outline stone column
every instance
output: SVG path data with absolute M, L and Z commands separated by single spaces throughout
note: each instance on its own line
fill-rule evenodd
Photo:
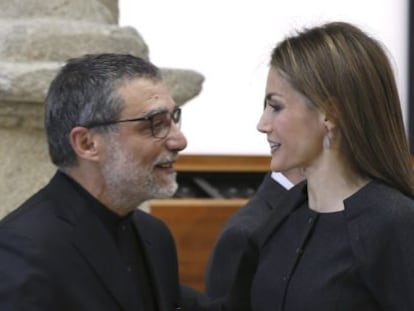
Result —
M 16 207 L 48 181 L 55 170 L 49 160 L 43 124 L 44 99 L 50 82 L 66 59 L 88 53 L 112 52 L 119 53 L 130 53 L 148 59 L 149 49 L 139 32 L 135 28 L 118 26 L 118 0 L 8 0 L 0 2 L 0 177 L 0 218 Z M 162 72 L 175 100 L 180 105 L 199 94 L 204 79 L 202 75 L 192 70 L 162 68 Z

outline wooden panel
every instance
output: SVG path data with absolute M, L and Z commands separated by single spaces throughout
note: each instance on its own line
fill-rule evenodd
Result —
M 181 282 L 200 290 L 204 290 L 204 274 L 209 255 L 216 240 L 225 222 L 242 206 L 246 203 L 247 199 L 216 199 L 176 199 L 156 200 L 150 201 L 150 210 L 152 214 L 165 222 L 173 233 L 177 248 Z M 177 172 L 192 173 L 264 173 L 269 171 L 270 163 L 270 156 L 211 155 L 186 155 L 180 155 L 174 166 Z
M 201 171 L 206 172 L 210 171 L 227 172 L 265 172 L 269 171 L 270 165 L 270 156 L 251 156 L 229 155 L 180 155 L 175 165 L 175 169 L 182 172 L 195 171 Z
M 216 239 L 224 224 L 247 200 L 243 199 L 222 200 L 218 199 L 213 200 L 209 199 L 202 200 L 198 199 L 190 200 L 181 199 L 179 200 L 155 200 L 150 203 L 151 214 L 163 220 L 169 227 L 174 237 L 177 248 L 179 263 L 180 278 L 183 283 L 200 290 L 204 290 L 204 274 L 208 258 Z

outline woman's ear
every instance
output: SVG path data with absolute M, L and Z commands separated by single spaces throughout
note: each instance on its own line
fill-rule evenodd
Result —
M 74 151 L 80 159 L 86 159 L 84 160 L 94 161 L 98 159 L 99 152 L 97 146 L 98 145 L 96 132 L 95 133 L 84 127 L 77 126 L 73 128 L 70 133 L 70 142 Z
M 325 118 L 323 122 L 325 127 L 329 132 L 334 130 L 336 127 L 335 121 L 331 118 L 326 115 L 325 114 Z
M 335 99 L 331 97 L 327 101 L 327 102 L 324 119 L 324 124 L 326 128 L 330 131 L 335 129 L 336 127 L 337 122 L 338 118 L 337 103 Z

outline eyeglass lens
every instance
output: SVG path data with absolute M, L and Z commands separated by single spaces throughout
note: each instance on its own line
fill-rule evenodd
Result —
M 157 138 L 165 138 L 168 134 L 170 130 L 172 121 L 179 126 L 180 126 L 181 116 L 181 110 L 179 109 L 175 109 L 172 113 L 168 111 L 164 111 L 156 114 L 150 117 L 151 124 L 151 128 L 153 136 Z

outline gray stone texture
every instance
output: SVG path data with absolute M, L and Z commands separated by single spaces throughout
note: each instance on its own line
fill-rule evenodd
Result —
M 2 160 L 0 163 L 0 170 L 2 178 L 0 191 L 2 200 L 0 211 L 0 217 L 5 215 L 20 204 L 31 194 L 44 185 L 52 175 L 55 169 L 48 159 L 48 151 L 46 143 L 44 131 L 40 130 L 15 129 L 11 130 L 5 129 L 0 129 L 0 152 Z
M 69 20 L 37 19 L 30 20 L 4 20 L 0 21 L 0 58 L 2 61 L 17 62 L 22 62 L 29 61 L 33 62 L 54 61 L 63 61 L 77 55 L 107 52 L 124 53 L 128 53 L 148 59 L 148 47 L 140 35 L 134 28 L 128 27 L 119 27 L 115 25 L 108 25 Z
M 118 26 L 118 0 L 0 0 L 0 154 L 2 160 L 0 166 L 0 195 L 2 202 L 0 209 L 0 218 L 12 210 L 47 182 L 55 170 L 49 159 L 43 125 L 44 100 L 49 84 L 66 59 L 89 53 L 113 52 L 118 53 L 129 53 L 149 59 L 149 49 L 139 32 L 135 28 Z M 178 105 L 182 105 L 200 93 L 204 79 L 203 75 L 193 70 L 162 68 L 164 79 Z
M 118 24 L 119 15 L 118 12 L 118 1 L 114 0 L 2 0 L 0 3 L 0 19 L 20 19 L 43 18 L 49 18 L 65 20 L 77 20 L 97 23 Z

